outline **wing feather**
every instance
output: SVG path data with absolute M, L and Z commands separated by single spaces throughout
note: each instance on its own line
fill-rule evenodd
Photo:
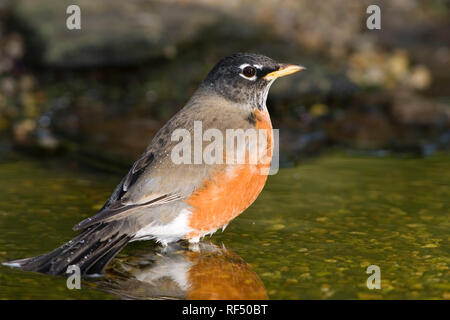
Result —
M 138 181 L 141 176 L 146 173 L 147 179 L 151 179 L 152 166 L 154 159 L 153 151 L 146 151 L 133 165 L 128 173 L 116 188 L 110 198 L 100 210 L 97 214 L 80 222 L 73 227 L 73 230 L 78 230 L 86 228 L 97 223 L 120 219 L 132 213 L 134 208 L 143 207 L 149 207 L 180 199 L 181 195 L 167 193 L 163 194 L 155 192 L 151 192 L 144 197 L 140 202 L 129 201 L 126 197 L 127 193 Z

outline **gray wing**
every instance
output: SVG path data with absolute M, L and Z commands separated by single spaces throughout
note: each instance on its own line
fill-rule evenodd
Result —
M 192 131 L 194 120 L 199 120 L 203 122 L 203 129 L 212 128 L 218 128 L 224 132 L 226 128 L 234 127 L 241 128 L 249 124 L 247 120 L 248 114 L 234 114 L 229 112 L 227 107 L 214 100 L 213 103 L 207 102 L 199 104 L 194 102 L 191 109 L 184 108 L 171 119 L 156 135 L 147 149 L 134 164 L 128 173 L 116 188 L 108 201 L 97 214 L 82 221 L 73 227 L 74 230 L 82 229 L 97 223 L 121 219 L 136 212 L 159 205 L 187 198 L 209 178 L 214 170 L 218 170 L 220 165 L 204 165 L 183 164 L 175 165 L 171 159 L 171 150 L 179 142 L 170 140 L 171 133 L 177 128 L 185 128 Z
M 189 127 L 189 119 L 181 112 L 179 112 L 156 134 L 146 151 L 141 156 L 133 165 L 130 170 L 115 189 L 109 199 L 97 214 L 80 222 L 73 227 L 74 230 L 83 229 L 97 223 L 120 219 L 135 212 L 138 209 L 162 204 L 181 199 L 191 193 L 197 186 L 197 179 L 195 179 L 195 170 L 186 165 L 175 165 L 170 158 L 170 151 L 177 142 L 171 141 L 169 137 L 172 131 L 177 127 Z
M 179 199 L 183 197 L 178 190 L 174 189 L 170 192 L 161 192 L 157 189 L 167 189 L 159 187 L 159 182 L 163 179 L 158 179 L 158 175 L 162 170 L 157 168 L 154 163 L 155 158 L 152 151 L 146 151 L 134 164 L 128 173 L 115 189 L 109 199 L 97 214 L 82 221 L 73 227 L 73 231 L 83 229 L 97 223 L 120 219 L 133 212 L 135 208 L 149 207 L 165 203 Z

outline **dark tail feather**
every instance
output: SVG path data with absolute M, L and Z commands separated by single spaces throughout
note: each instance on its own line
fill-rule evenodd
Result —
M 76 237 L 62 246 L 47 254 L 31 258 L 22 259 L 8 262 L 3 264 L 5 265 L 18 268 L 24 270 L 45 273 L 53 275 L 62 275 L 66 273 L 67 269 L 70 265 L 76 265 L 80 268 L 81 274 L 85 275 L 102 273 L 105 267 L 118 252 L 131 240 L 132 236 L 121 233 L 115 227 L 113 222 L 106 224 L 101 224 L 90 227 L 84 230 Z

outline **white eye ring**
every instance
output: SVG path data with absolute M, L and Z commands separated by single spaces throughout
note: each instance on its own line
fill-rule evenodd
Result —
M 257 77 L 256 72 L 254 76 L 250 77 L 248 77 L 243 74 L 243 70 L 247 67 L 250 67 L 248 66 L 255 68 L 261 69 L 263 68 L 259 65 L 258 65 L 243 64 L 238 67 L 241 69 L 241 72 L 238 74 L 242 77 L 247 80 L 254 81 L 258 78 Z

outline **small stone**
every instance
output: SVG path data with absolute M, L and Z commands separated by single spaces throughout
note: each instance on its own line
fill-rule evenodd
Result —
M 273 230 L 275 231 L 280 230 L 285 228 L 285 225 L 281 224 L 275 224 L 273 225 L 268 229 Z
M 436 248 L 440 246 L 437 244 L 430 243 L 428 244 L 427 244 L 421 247 L 424 248 Z

